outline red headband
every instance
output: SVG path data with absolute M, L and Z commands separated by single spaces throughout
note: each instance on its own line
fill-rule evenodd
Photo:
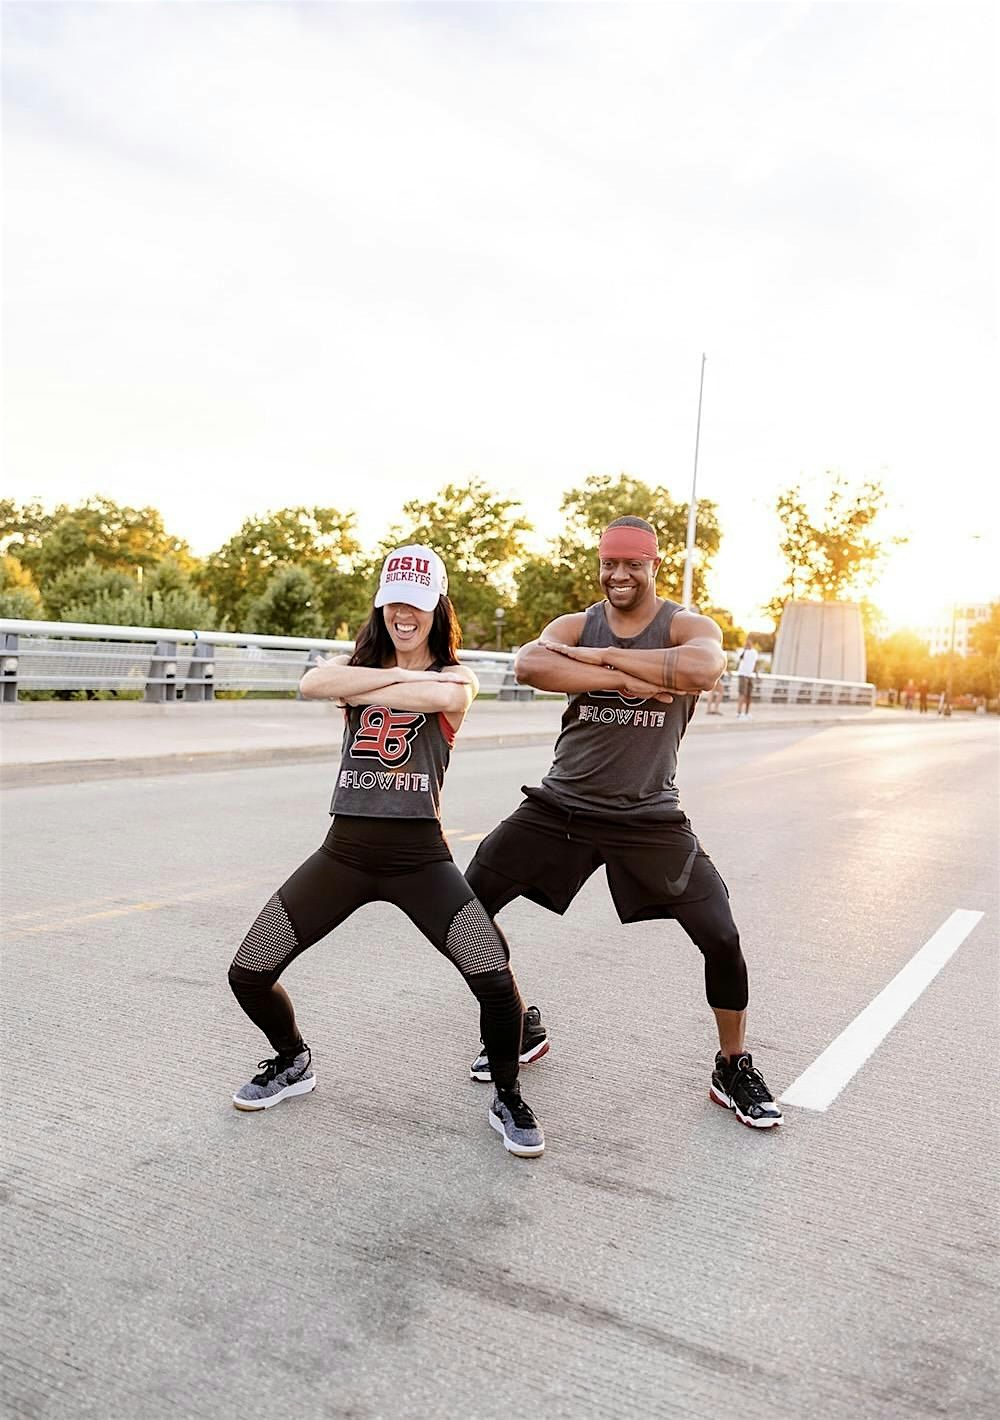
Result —
M 659 559 L 659 553 L 655 534 L 644 529 L 627 525 L 610 527 L 602 535 L 599 546 L 599 556 L 603 559 L 613 560 L 626 559 Z

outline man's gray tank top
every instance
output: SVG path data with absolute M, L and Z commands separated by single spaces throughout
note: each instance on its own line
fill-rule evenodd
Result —
M 440 819 L 440 793 L 455 736 L 444 714 L 393 710 L 389 705 L 347 706 L 341 762 L 330 810 L 333 815 L 427 819 Z
M 681 807 L 674 779 L 679 746 L 697 704 L 697 695 L 678 696 L 669 705 L 653 699 L 630 698 L 614 691 L 590 691 L 570 696 L 550 771 L 542 781 L 542 788 L 568 809 L 600 814 L 610 819 L 639 823 L 676 820 Z M 633 638 L 616 637 L 610 629 L 603 601 L 588 607 L 579 645 L 644 650 L 667 648 L 670 644 L 670 626 L 680 604 L 665 600 L 648 626 Z

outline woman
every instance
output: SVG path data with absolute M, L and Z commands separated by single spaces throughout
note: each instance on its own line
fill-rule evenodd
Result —
M 456 660 L 461 633 L 447 591 L 447 575 L 441 559 L 428 547 L 409 544 L 386 557 L 373 607 L 350 656 L 332 657 L 307 672 L 300 685 L 304 698 L 334 700 L 344 705 L 346 722 L 341 762 L 331 808 L 335 819 L 323 845 L 274 894 L 250 929 L 229 970 L 230 985 L 244 1011 L 265 1034 L 277 1055 L 260 1063 L 261 1072 L 232 1096 L 238 1109 L 260 1110 L 315 1088 L 310 1051 L 299 1033 L 292 1005 L 278 978 L 291 961 L 365 904 L 377 900 L 395 903 L 461 973 L 480 1004 L 482 1034 L 497 1089 L 488 1117 L 510 1153 L 528 1157 L 543 1153 L 545 1137 L 518 1089 L 518 1063 L 524 1007 L 510 967 L 506 943 L 453 862 L 441 830 L 439 796 L 455 736 L 479 688 L 475 676 Z

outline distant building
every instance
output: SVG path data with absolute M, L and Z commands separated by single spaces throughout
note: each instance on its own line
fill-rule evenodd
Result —
M 989 603 L 957 605 L 954 609 L 954 650 L 959 657 L 967 657 L 971 652 L 970 633 L 975 626 L 990 619 L 991 607 Z M 919 629 L 918 634 L 928 646 L 931 655 L 947 654 L 952 645 L 952 611 L 941 612 L 934 622 Z

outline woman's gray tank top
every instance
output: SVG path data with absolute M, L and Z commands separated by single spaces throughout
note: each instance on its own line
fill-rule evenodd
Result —
M 572 695 L 563 717 L 552 766 L 542 782 L 543 789 L 566 807 L 632 823 L 676 820 L 681 805 L 674 780 L 679 746 L 697 704 L 697 695 L 678 696 L 669 705 L 657 700 L 629 698 L 615 691 L 593 691 Z M 634 638 L 617 637 L 610 631 L 603 601 L 588 607 L 579 645 L 644 650 L 667 648 L 670 644 L 670 626 L 680 604 L 665 600 L 648 626 Z
M 331 814 L 349 816 L 440 819 L 440 795 L 455 735 L 444 714 L 398 711 L 387 705 L 352 706 L 347 708 L 341 762 L 330 810 Z

